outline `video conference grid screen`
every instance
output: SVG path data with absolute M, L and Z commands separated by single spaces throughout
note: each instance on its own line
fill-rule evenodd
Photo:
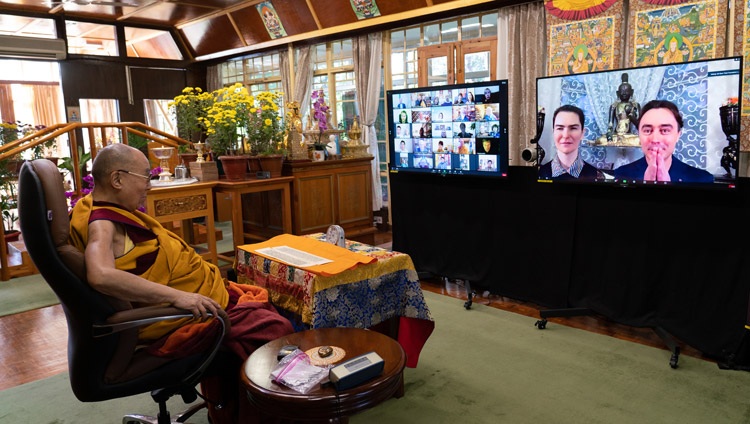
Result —
M 506 177 L 508 165 L 507 114 L 507 80 L 427 88 L 388 91 L 388 109 L 391 122 L 390 129 L 391 172 L 416 172 L 437 173 L 445 175 L 473 175 L 499 177 Z
M 549 182 L 556 181 L 604 184 L 612 184 L 620 186 L 645 185 L 715 188 L 736 188 L 739 149 L 732 151 L 719 109 L 728 104 L 735 104 L 735 110 L 742 111 L 742 56 L 594 72 L 582 74 L 537 78 L 537 108 L 545 111 L 545 119 L 539 143 L 546 155 L 539 165 L 541 181 Z M 606 141 L 611 106 L 619 100 L 618 91 L 624 77 L 632 89 L 631 99 L 642 107 L 650 100 L 668 100 L 677 106 L 684 122 L 683 128 L 673 152 L 675 158 L 690 167 L 706 171 L 714 177 L 698 181 L 689 179 L 674 181 L 647 180 L 645 173 L 636 178 L 618 178 L 618 169 L 642 159 L 648 147 L 644 137 L 639 137 L 636 123 L 632 126 L 633 140 L 630 146 L 611 146 Z M 581 158 L 598 169 L 597 178 L 579 178 L 559 179 L 542 176 L 542 165 L 551 162 L 556 154 L 553 123 L 553 115 L 556 108 L 566 104 L 575 105 L 583 110 L 585 115 L 584 133 L 579 152 Z M 734 134 L 735 141 L 739 134 Z

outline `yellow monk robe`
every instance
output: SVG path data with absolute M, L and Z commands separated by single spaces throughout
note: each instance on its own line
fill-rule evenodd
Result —
M 100 219 L 122 223 L 128 236 L 134 244 L 133 248 L 114 261 L 117 268 L 140 276 L 155 283 L 166 285 L 187 292 L 199 293 L 213 299 L 226 310 L 229 300 L 227 286 L 217 266 L 205 261 L 177 235 L 166 229 L 157 221 L 147 214 L 137 211 L 131 213 L 114 204 L 101 202 L 94 203 L 91 195 L 87 195 L 77 203 L 71 214 L 71 224 L 70 243 L 83 252 L 88 241 L 88 223 Z M 138 336 L 142 340 L 156 340 L 193 319 L 181 319 L 173 321 L 152 324 L 141 329 Z

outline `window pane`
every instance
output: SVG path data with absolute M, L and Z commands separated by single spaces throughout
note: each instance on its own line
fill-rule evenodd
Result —
M 482 21 L 481 30 L 481 37 L 496 36 L 497 34 L 497 22 L 498 18 L 497 13 L 487 14 L 482 16 L 481 23 Z
M 144 108 L 145 124 L 170 134 L 177 135 L 176 124 L 176 117 L 169 112 L 168 104 L 172 99 L 144 99 Z
M 442 56 L 438 57 L 430 58 L 428 60 L 427 68 L 428 86 L 443 85 L 447 84 L 447 66 L 448 62 L 446 56 Z
M 480 37 L 480 26 L 478 17 L 470 17 L 472 18 L 461 19 L 461 39 L 464 40 Z
M 401 49 L 404 47 L 405 39 L 405 34 L 403 30 L 400 30 L 396 31 L 392 31 L 391 34 L 391 41 L 392 49 Z
M 414 28 L 410 28 L 406 30 L 406 37 L 405 48 L 410 49 L 420 47 L 420 30 L 419 26 Z
M 327 69 L 327 55 L 326 44 L 320 44 L 313 47 L 312 56 L 313 68 L 314 70 L 318 70 Z
M 392 53 L 391 56 L 392 73 L 396 74 L 400 74 L 404 72 L 404 67 L 405 55 L 402 53 Z
M 433 24 L 431 25 L 426 25 L 424 28 L 424 41 L 423 45 L 427 46 L 428 45 L 440 44 L 440 24 Z
M 334 43 L 334 56 L 333 67 L 337 68 L 342 67 L 349 66 L 353 66 L 352 39 L 347 39 L 342 41 L 339 43 Z
M 450 22 L 446 22 L 441 25 L 441 29 L 442 43 L 453 42 L 458 41 L 458 25 L 456 21 L 452 21 Z
M 58 62 L 32 61 L 9 59 L 0 59 L 0 80 L 17 81 L 51 81 L 60 82 L 60 75 Z
M 72 54 L 79 54 L 109 56 L 118 56 L 117 47 L 115 40 L 115 27 L 112 25 L 105 25 L 74 21 L 66 21 L 66 28 L 68 47 L 68 52 Z
M 464 55 L 465 82 L 490 81 L 490 51 L 485 51 L 483 52 L 473 53 Z
M 356 105 L 356 89 L 354 79 L 354 72 L 344 72 L 335 74 L 336 83 L 335 88 L 335 100 L 336 106 L 332 124 L 337 126 L 341 124 L 346 128 L 350 128 L 353 120 L 354 116 L 358 115 L 358 109 Z
M 128 57 L 153 58 L 169 59 L 178 60 L 182 59 L 182 55 L 174 40 L 168 31 L 129 27 L 125 27 L 125 39 Z
M 27 17 L 18 15 L 4 14 L 0 14 L 0 34 L 6 35 L 45 38 L 57 38 L 56 33 L 55 23 L 53 19 L 44 19 L 37 17 Z

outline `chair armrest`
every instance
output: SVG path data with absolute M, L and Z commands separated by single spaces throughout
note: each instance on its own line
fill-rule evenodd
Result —
M 109 317 L 106 323 L 92 325 L 94 338 L 104 337 L 130 329 L 158 322 L 183 318 L 194 318 L 192 314 L 180 308 L 165 306 L 148 306 L 117 312 Z M 222 334 L 226 334 L 228 325 L 226 316 L 218 316 L 219 320 L 222 326 Z M 210 312 L 208 316 L 214 316 Z

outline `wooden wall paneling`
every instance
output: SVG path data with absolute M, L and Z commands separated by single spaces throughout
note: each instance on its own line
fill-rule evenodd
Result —
M 79 60 L 75 61 L 60 61 L 61 78 L 66 104 L 77 104 L 79 98 L 94 98 L 105 99 L 110 98 L 127 99 L 127 89 L 125 68 L 123 64 L 96 60 Z
M 247 45 L 251 45 L 272 40 L 260 16 L 255 7 L 248 7 L 232 12 L 231 15 L 242 35 Z M 286 33 L 290 35 L 290 31 L 286 26 L 285 22 L 282 20 Z
M 187 85 L 186 70 L 182 69 L 147 68 L 133 67 L 130 68 L 133 100 L 132 110 L 125 114 L 121 106 L 121 121 L 130 121 L 145 122 L 144 99 L 171 99 L 180 94 L 183 88 Z
M 204 20 L 182 27 L 181 31 L 191 49 L 194 56 L 202 56 L 227 50 L 244 47 L 239 35 L 235 30 L 230 20 L 227 15 L 221 15 L 208 19 Z
M 181 93 L 182 89 L 186 86 L 186 71 L 181 69 L 147 68 L 131 67 L 131 80 L 134 99 L 171 99 Z
M 326 28 L 357 22 L 358 20 L 352 8 L 349 0 L 310 0 L 310 4 L 312 4 L 314 11 L 323 27 Z
M 304 33 L 305 32 L 315 31 L 319 29 L 316 24 L 313 16 L 309 8 L 305 2 L 298 0 L 274 0 L 273 4 L 288 35 Z
M 139 9 L 128 16 L 128 20 L 134 20 L 150 22 L 155 22 L 163 25 L 165 23 L 174 26 L 180 23 L 197 19 L 205 14 L 211 2 L 201 1 L 199 6 L 187 3 L 158 2 L 147 7 Z M 213 7 L 218 10 L 220 7 Z

